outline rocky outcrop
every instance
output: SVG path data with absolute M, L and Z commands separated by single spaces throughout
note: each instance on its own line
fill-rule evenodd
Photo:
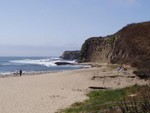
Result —
M 87 40 L 85 42 L 82 46 L 81 52 L 80 55 L 80 60 L 84 62 L 110 62 L 110 59 L 112 55 L 113 46 L 114 40 L 116 38 L 110 38 L 108 37 L 113 37 L 113 34 L 112 36 L 104 37 L 94 37 L 90 38 Z
M 80 55 L 80 51 L 65 51 L 61 57 L 60 55 L 60 58 L 68 60 L 77 60 L 78 59 Z
M 55 62 L 56 65 L 75 65 L 73 63 L 65 62 Z
M 86 62 L 90 61 L 95 62 L 108 62 L 112 63 L 129 64 L 136 67 L 145 68 L 150 68 L 150 22 L 142 22 L 144 23 L 131 24 L 126 26 L 116 33 L 112 35 L 104 37 L 96 37 L 90 38 L 87 40 L 85 42 L 82 46 L 80 58 L 81 61 Z

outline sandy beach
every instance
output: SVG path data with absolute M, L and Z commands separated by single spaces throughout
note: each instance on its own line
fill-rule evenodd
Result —
M 112 89 L 117 88 L 121 88 L 127 86 L 129 86 L 135 84 L 148 84 L 150 81 L 140 80 L 132 74 L 133 70 L 129 69 L 125 72 L 121 72 L 106 65 L 101 65 L 103 66 L 90 68 L 76 70 L 59 72 L 43 74 L 30 76 L 30 75 L 26 76 L 16 77 L 12 77 L 0 78 L 0 113 L 55 113 L 57 110 L 65 108 L 76 102 L 85 100 L 87 98 L 85 94 L 87 93 L 92 89 L 88 88 L 91 86 L 96 87 L 107 87 Z

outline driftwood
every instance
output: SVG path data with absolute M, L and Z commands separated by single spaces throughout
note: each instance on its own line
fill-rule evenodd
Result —
M 99 87 L 93 86 L 89 86 L 90 89 L 111 89 L 107 87 Z
M 130 76 L 126 75 L 128 76 L 117 75 L 114 75 L 110 76 L 94 76 L 90 79 L 92 80 L 104 78 L 111 78 L 122 77 L 131 78 L 135 78 L 135 76 Z

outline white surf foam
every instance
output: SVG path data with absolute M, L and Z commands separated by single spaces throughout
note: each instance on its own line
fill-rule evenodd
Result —
M 9 62 L 13 63 L 17 63 L 28 64 L 43 65 L 48 67 L 53 66 L 58 66 L 54 63 L 59 62 L 66 62 L 72 64 L 76 64 L 76 61 L 75 60 L 71 61 L 66 60 L 62 60 L 58 58 L 49 58 L 51 59 L 47 58 L 49 59 L 44 59 L 34 60 L 30 59 L 18 60 L 13 60 Z
M 55 62 L 49 60 L 49 59 L 33 60 L 27 59 L 23 60 L 17 60 L 9 61 L 15 63 L 29 64 L 43 65 L 48 67 L 51 66 L 55 66 L 57 65 L 53 63 Z

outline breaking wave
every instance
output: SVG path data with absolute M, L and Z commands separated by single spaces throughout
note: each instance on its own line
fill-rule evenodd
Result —
M 28 64 L 41 65 L 49 67 L 52 66 L 57 66 L 57 62 L 62 63 L 60 62 L 64 63 L 65 61 L 65 63 L 76 64 L 77 62 L 75 60 L 71 61 L 61 59 L 57 58 L 48 58 L 44 59 L 36 59 L 38 60 L 30 59 L 16 60 L 9 61 L 12 63 L 17 63 L 21 64 L 19 63 L 24 64 Z

